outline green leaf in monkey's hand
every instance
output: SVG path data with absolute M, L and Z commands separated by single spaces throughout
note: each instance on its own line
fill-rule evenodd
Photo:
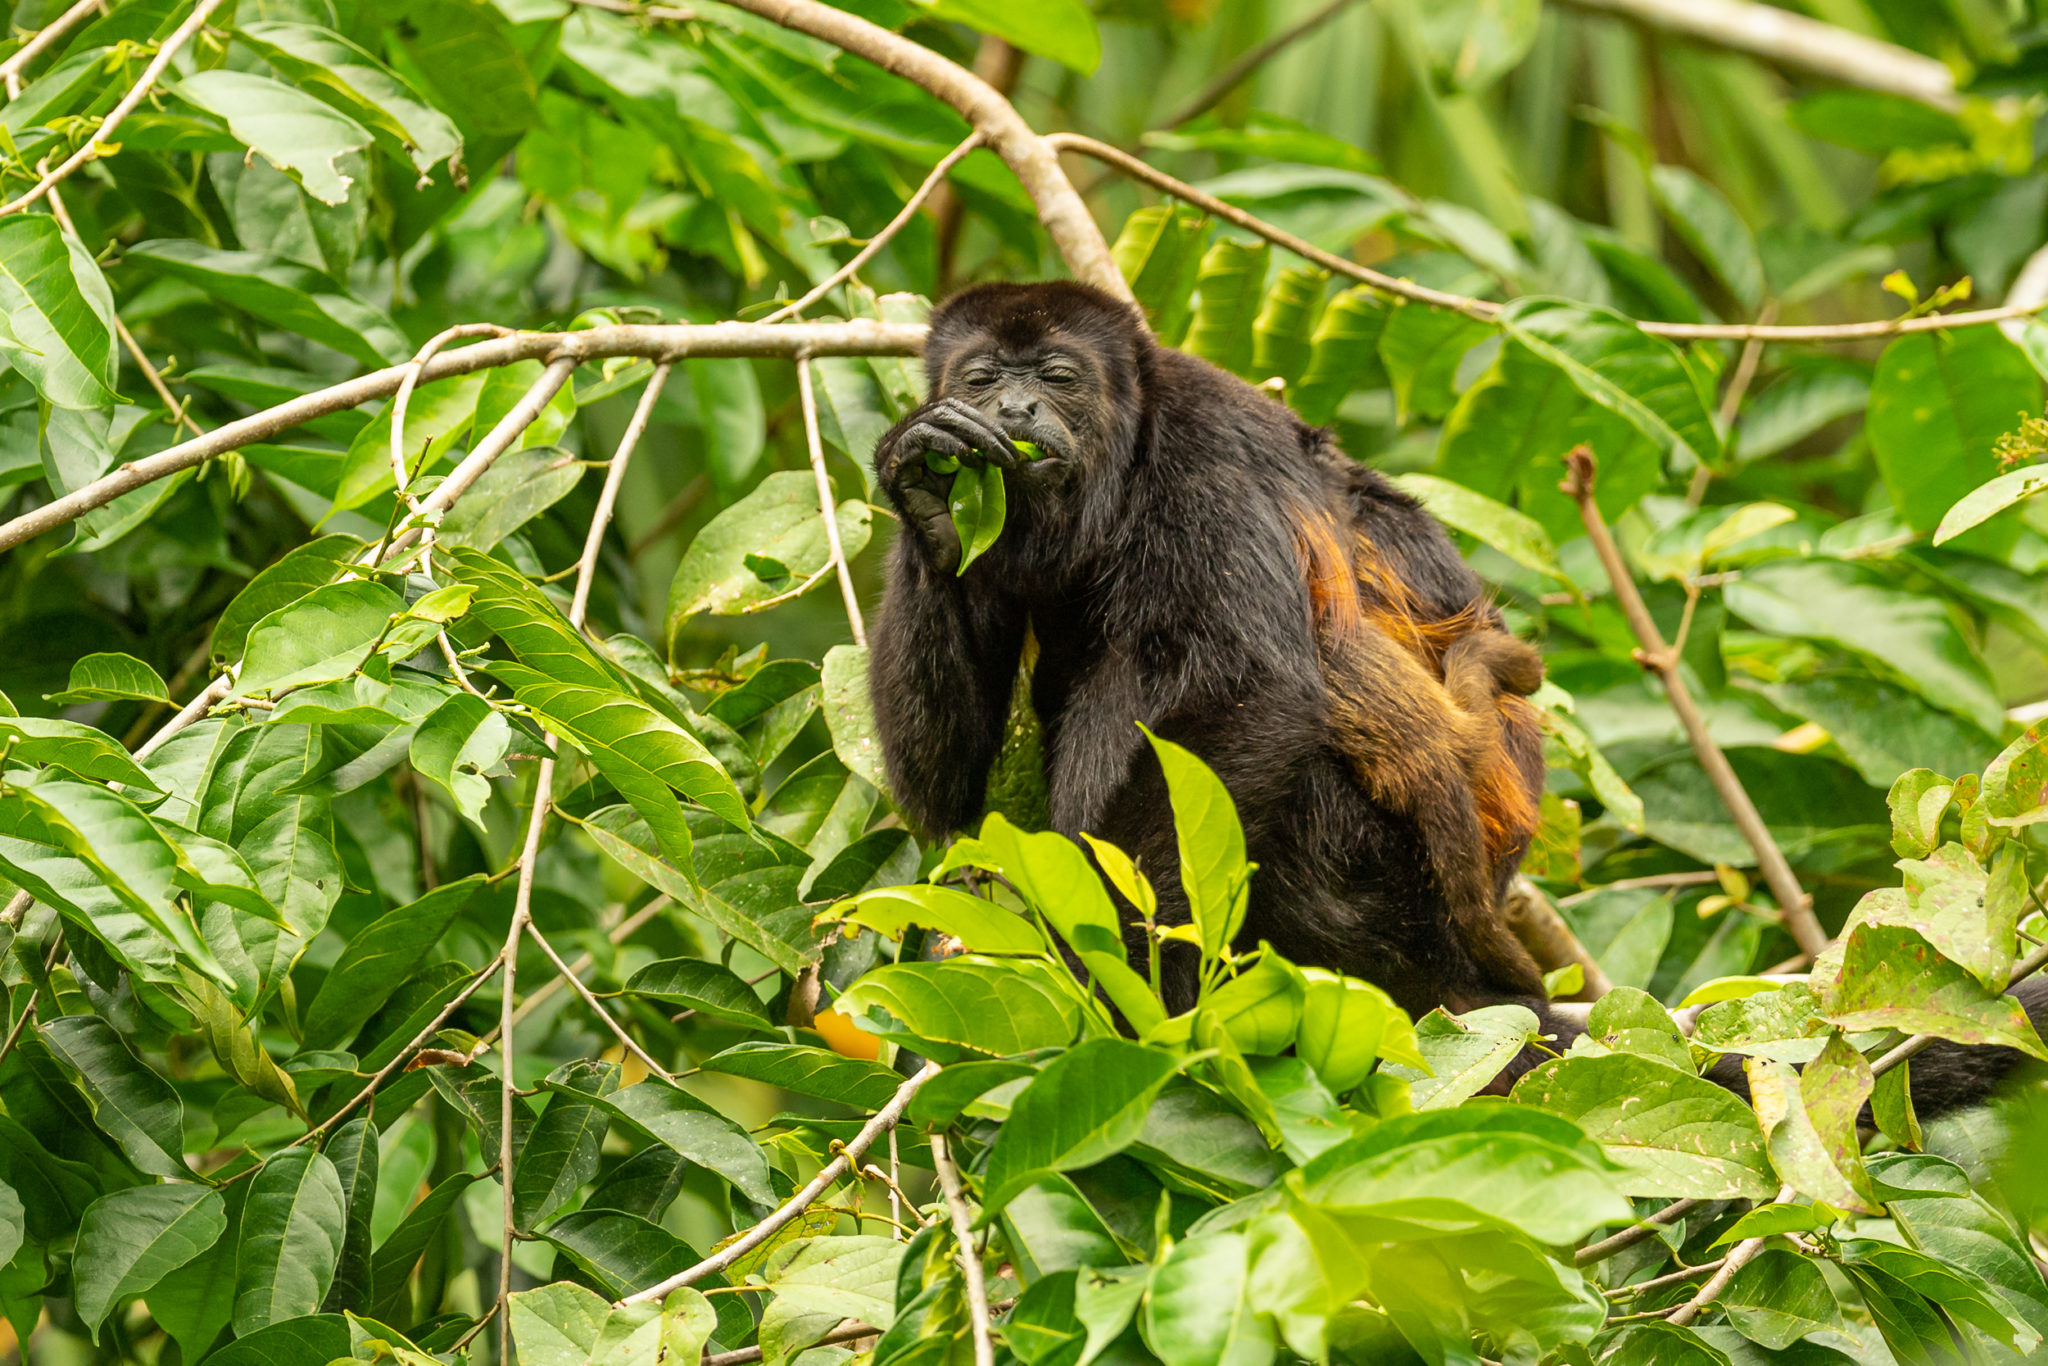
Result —
M 948 501 L 949 510 L 962 549 L 956 575 L 962 575 L 977 558 L 992 546 L 1000 533 L 1006 517 L 1006 492 L 1001 468 L 993 464 L 986 464 L 976 469 L 962 469 L 955 477 Z

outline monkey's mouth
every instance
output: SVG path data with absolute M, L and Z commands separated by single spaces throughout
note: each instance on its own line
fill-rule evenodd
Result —
M 1071 455 L 1070 443 L 1065 433 L 1045 430 L 1035 426 L 1026 426 L 1019 429 L 1006 429 L 1004 434 L 1014 441 L 1028 441 L 1037 447 L 1040 455 L 1022 467 L 1028 469 L 1062 465 Z

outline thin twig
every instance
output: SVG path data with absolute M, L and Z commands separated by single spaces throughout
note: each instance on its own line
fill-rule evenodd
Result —
M 508 1303 L 512 1276 L 512 1250 L 516 1232 L 514 1209 L 514 1124 L 516 1091 L 513 1017 L 519 939 L 530 919 L 532 894 L 539 844 L 550 806 L 554 766 L 554 736 L 548 736 L 550 753 L 539 761 L 531 813 L 519 862 L 514 908 L 505 942 L 501 951 L 502 993 L 498 1045 L 501 1080 L 499 1174 L 503 1195 L 503 1222 L 497 1303 L 501 1309 Z M 501 1331 L 499 1360 L 510 1360 L 509 1326 Z
M 55 169 L 43 175 L 34 186 L 19 197 L 0 206 L 0 217 L 28 208 L 87 162 L 101 155 L 112 134 L 131 112 L 147 97 L 155 83 L 178 52 L 200 29 L 221 0 L 200 0 L 190 16 L 165 39 L 137 82 L 107 115 L 84 145 Z
M 664 361 L 657 364 L 644 387 L 638 403 L 609 465 L 578 564 L 576 584 L 570 614 L 570 621 L 580 628 L 584 622 L 597 559 L 616 504 L 617 497 L 630 461 L 651 419 L 654 409 L 671 371 L 671 362 Z
M 1621 1286 L 1604 1292 L 1605 1297 L 1611 1300 L 1620 1300 L 1632 1298 L 1712 1272 L 1723 1264 L 1726 1258 L 1686 1268 L 1645 1281 Z
M 525 925 L 526 933 L 543 951 L 561 975 L 558 980 L 565 980 L 618 1039 L 622 1045 L 653 1073 L 672 1086 L 677 1084 L 677 1077 L 658 1062 L 639 1045 L 570 968 L 529 918 Z
M 390 418 L 390 456 L 396 495 L 416 511 L 418 504 L 408 491 L 412 478 L 405 459 L 403 435 L 405 419 L 410 398 L 427 363 L 451 341 L 480 337 L 503 337 L 511 334 L 511 329 L 488 323 L 468 323 L 450 327 L 430 338 L 404 367 L 404 375 L 391 405 Z
M 869 240 L 852 259 L 807 293 L 765 317 L 762 322 L 774 323 L 796 316 L 850 278 L 876 254 L 908 223 L 955 164 L 984 143 L 984 136 L 976 131 L 940 160 L 894 218 Z
M 1754 335 L 1744 343 L 1736 368 L 1724 393 L 1716 415 L 1716 424 L 1724 440 L 1732 433 L 1735 420 L 1758 370 L 1765 342 Z M 1715 472 L 1702 460 L 1693 472 L 1686 497 L 1689 505 L 1698 508 Z M 1772 299 L 1757 313 L 1757 323 L 1767 325 L 1774 322 L 1778 312 L 1778 302 Z
M 836 566 L 849 623 L 856 644 L 865 648 L 866 641 L 863 617 L 838 529 L 835 502 L 822 446 L 809 356 L 799 355 L 796 360 L 800 404 L 802 409 L 810 460 L 818 489 L 820 510 L 832 563 Z
M 944 1195 L 957 1245 L 969 1305 L 976 1366 L 993 1366 L 994 1360 L 990 1326 L 990 1313 L 982 1264 L 972 1236 L 972 1221 L 965 1199 L 962 1179 L 948 1151 L 946 1136 L 940 1132 L 932 1132 L 930 1142 L 935 1169 Z
M 1201 92 L 1165 121 L 1162 127 L 1169 130 L 1177 128 L 1207 112 L 1224 98 L 1240 83 L 1279 52 L 1318 29 L 1357 0 L 1330 0 L 1324 6 L 1242 55 L 1222 72 Z
M 359 1106 L 373 1097 L 379 1088 L 434 1036 L 463 1004 L 491 977 L 501 960 L 502 951 L 479 969 L 468 984 L 455 996 L 354 1096 L 332 1115 L 286 1147 L 294 1147 L 311 1140 L 338 1123 Z
M 658 895 L 644 907 L 612 929 L 607 936 L 610 943 L 619 944 L 657 915 L 669 902 L 667 895 Z M 515 1027 L 566 984 L 561 977 L 551 978 L 522 1002 L 511 1018 Z M 585 952 L 569 965 L 569 975 L 578 977 L 594 965 L 593 956 Z M 484 1037 L 483 1042 L 492 1044 L 499 1036 L 498 1027 L 494 1026 L 491 1032 Z
M 855 1169 L 870 1145 L 898 1122 L 918 1089 L 940 1070 L 938 1063 L 930 1063 L 900 1085 L 890 1102 L 879 1110 L 819 1173 L 781 1206 L 727 1246 L 691 1267 L 619 1301 L 623 1305 L 661 1300 L 676 1289 L 722 1271 L 765 1242 L 812 1203 L 840 1177 Z
M 1727 1287 L 1737 1273 L 1763 1250 L 1769 1235 L 1745 1239 L 1731 1250 L 1715 1273 L 1697 1293 L 1666 1320 L 1675 1326 L 1686 1326 Z M 1783 1203 L 1793 1199 L 1796 1193 L 1791 1185 L 1784 1185 L 1771 1203 Z
M 1653 1213 L 1641 1222 L 1580 1250 L 1574 1254 L 1576 1266 L 1587 1266 L 1606 1259 L 1662 1231 L 1665 1227 L 1683 1217 L 1702 1202 L 1687 1198 L 1678 1200 Z
M 1829 942 L 1807 896 L 1719 745 L 1712 738 L 1704 717 L 1684 681 L 1675 652 L 1666 645 L 1592 496 L 1596 465 L 1590 448 L 1580 445 L 1567 456 L 1568 476 L 1559 486 L 1577 502 L 1589 538 L 1609 578 L 1617 600 L 1641 646 L 1639 660 L 1659 675 L 1669 702 L 1690 739 L 1697 760 L 1755 856 L 1760 871 L 1780 905 L 1783 923 L 1802 949 L 1817 955 Z
M 817 1340 L 813 1346 L 829 1346 L 877 1335 L 884 1330 L 858 1320 L 852 1320 Z M 758 1345 L 727 1352 L 702 1356 L 700 1366 L 749 1366 L 763 1359 L 764 1351 Z M 590 0 L 578 0 L 580 4 Z
M 1718 882 L 1718 874 L 1710 870 L 1692 870 L 1625 878 L 1599 884 L 1560 899 L 1556 904 L 1561 908 L 1576 906 L 1608 892 L 1661 887 L 1675 887 L 1710 884 Z
M 619 324 L 570 332 L 521 333 L 439 354 L 424 368 L 420 382 L 490 369 L 531 359 L 637 357 L 657 360 L 681 357 L 792 357 L 801 352 L 812 355 L 915 356 L 921 353 L 926 327 L 862 319 L 840 323 Z M 408 371 L 402 363 L 319 390 L 212 429 L 206 434 L 122 465 L 107 475 L 0 525 L 0 552 L 67 523 L 147 484 L 331 413 L 340 412 L 394 393 Z
M 25 67 L 87 15 L 96 11 L 104 11 L 107 0 L 78 0 L 69 9 L 28 38 L 23 47 L 0 63 L 0 80 L 16 78 Z
M 3 1061 L 14 1046 L 28 1023 L 34 1017 L 37 1007 L 41 988 L 33 988 L 24 1005 L 20 1016 L 10 1029 L 4 1040 L 0 1042 L 0 1061 Z

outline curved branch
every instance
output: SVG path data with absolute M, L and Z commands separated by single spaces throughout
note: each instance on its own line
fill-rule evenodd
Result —
M 81 19 L 104 6 L 107 0 L 78 0 L 69 9 L 27 39 L 22 48 L 0 63 L 0 82 L 20 74 L 26 66 L 67 32 Z
M 1247 212 L 1160 171 L 1127 152 L 1078 133 L 1054 133 L 1044 140 L 1056 149 L 1090 156 L 1156 188 L 1344 277 L 1360 281 L 1393 296 L 1457 312 L 1491 323 L 1497 319 L 1503 306 L 1495 302 L 1436 290 L 1404 278 L 1391 276 L 1323 250 Z M 1755 324 L 1694 324 L 1636 320 L 1635 325 L 1644 333 L 1676 340 L 1725 340 L 1741 342 L 1824 343 L 1887 338 L 1912 333 L 1949 330 L 2029 317 L 2041 312 L 2048 302 L 2017 301 L 2009 306 L 1953 314 L 1895 318 L 1858 323 L 1798 326 Z
M 1951 70 L 1939 60 L 1774 6 L 1739 0 L 1563 0 L 1573 8 L 1612 15 L 1854 87 L 1891 94 L 1952 111 L 1961 107 Z
M 840 47 L 924 88 L 961 114 L 1005 161 L 1035 205 L 1039 217 L 1075 278 L 1124 299 L 1132 298 L 1101 231 L 1061 167 L 1051 141 L 1038 135 L 998 91 L 967 69 L 877 24 L 814 0 L 732 0 L 740 8 Z
M 503 366 L 523 360 L 557 357 L 590 360 L 629 355 L 660 361 L 686 357 L 792 357 L 805 351 L 815 356 L 915 356 L 921 353 L 925 330 L 922 326 L 861 320 L 845 323 L 662 325 L 617 325 L 564 333 L 522 333 L 436 355 L 420 372 L 421 382 Z M 393 394 L 411 369 L 405 363 L 353 379 L 215 428 L 203 436 L 124 465 L 104 477 L 0 525 L 0 552 L 61 526 L 137 488 L 317 418 Z
M 201 0 L 190 16 L 165 39 L 137 82 L 108 114 L 84 145 L 55 169 L 45 174 L 33 187 L 18 198 L 0 206 L 0 216 L 17 212 L 33 204 L 87 162 L 101 155 L 104 144 L 121 123 L 148 95 L 156 82 L 176 54 L 200 29 L 221 0 Z

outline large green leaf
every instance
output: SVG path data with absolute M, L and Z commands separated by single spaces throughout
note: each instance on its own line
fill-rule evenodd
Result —
M 508 1303 L 510 1330 L 521 1360 L 535 1366 L 587 1366 L 599 1362 L 636 1366 L 654 1363 L 661 1348 L 662 1316 L 660 1306 L 645 1304 L 616 1309 L 590 1290 L 570 1283 L 558 1283 L 512 1294 Z
M 1179 1242 L 1156 1271 L 1146 1294 L 1141 1322 L 1146 1344 L 1166 1366 L 1265 1366 L 1274 1359 L 1278 1345 L 1270 1322 L 1253 1312 L 1247 1294 L 1249 1243 L 1242 1233 L 1221 1231 Z
M 426 960 L 428 953 L 485 881 L 480 874 L 438 887 L 417 900 L 389 912 L 352 934 L 306 1009 L 300 1029 L 304 1046 L 315 1050 L 345 1045 Z
M 1187 749 L 1146 733 L 1163 771 L 1174 816 L 1181 878 L 1205 963 L 1215 960 L 1234 939 L 1244 917 L 1250 872 L 1245 853 L 1245 838 L 1231 795 L 1213 772 Z
M 1959 501 L 2000 472 L 1992 443 L 2017 424 L 2017 415 L 2040 407 L 2041 384 L 2025 354 L 1996 328 L 1980 327 L 1937 333 L 1918 333 L 1893 340 L 1880 358 L 1872 386 L 1866 429 L 1895 508 L 1914 530 L 1932 531 Z M 2017 525 L 1978 535 L 1982 547 L 1996 554 L 2012 544 Z
M 1069 983 L 1059 980 L 1066 970 L 1035 962 L 965 956 L 938 962 L 884 965 L 869 972 L 843 991 L 834 1007 L 876 1033 L 914 1043 L 930 1055 L 952 1060 L 966 1054 L 1004 1056 L 1072 1043 L 1079 1025 L 1080 1008 Z
M 210 1250 L 228 1225 L 224 1203 L 218 1193 L 193 1184 L 167 1184 L 118 1190 L 105 1195 L 85 1211 L 73 1257 L 74 1299 L 80 1319 L 97 1339 L 101 1324 L 119 1301 L 149 1292 L 166 1274 Z
M 172 86 L 180 97 L 224 120 L 232 134 L 324 204 L 335 205 L 349 198 L 353 179 L 341 167 L 350 156 L 370 146 L 370 131 L 345 114 L 292 85 L 255 73 L 215 69 L 197 72 Z
M 26 377 L 49 403 L 68 409 L 103 409 L 115 404 L 119 361 L 113 333 L 113 305 L 110 290 L 88 251 L 61 232 L 54 216 L 33 213 L 16 215 L 0 223 L 0 356 Z
M 188 283 L 286 333 L 317 341 L 368 365 L 385 365 L 405 359 L 413 349 L 393 322 L 376 308 L 334 291 L 331 284 L 307 268 L 256 252 L 223 250 L 184 240 L 151 240 L 129 248 L 125 255 L 129 262 L 145 262 L 172 277 Z
M 512 1195 L 515 1224 L 521 1229 L 532 1230 L 574 1196 L 577 1190 L 597 1175 L 600 1147 L 610 1126 L 611 1114 L 595 1103 L 595 1098 L 611 1094 L 619 1087 L 619 1064 L 597 1061 L 575 1061 L 555 1070 L 543 1083 L 553 1093 L 547 1107 L 527 1135 L 516 1160 Z
M 667 631 L 671 640 L 684 622 L 698 613 L 731 614 L 747 612 L 812 581 L 822 582 L 831 552 L 819 508 L 817 482 L 808 471 L 781 471 L 769 474 L 749 495 L 722 511 L 698 533 L 677 569 L 670 589 Z M 870 515 L 866 503 L 851 499 L 839 504 L 836 513 L 841 547 L 850 559 L 864 549 L 870 533 Z M 764 579 L 757 569 L 770 560 L 787 573 Z
M 139 1169 L 165 1177 L 184 1177 L 190 1174 L 183 1161 L 183 1107 L 172 1086 L 135 1056 L 108 1022 L 94 1015 L 75 1015 L 54 1020 L 39 1029 L 45 1044 L 86 1096 L 95 1120 Z
M 295 22 L 259 21 L 238 26 L 235 36 L 255 49 L 277 70 L 377 132 L 388 134 L 402 146 L 419 172 L 427 173 L 438 163 L 460 154 L 462 139 L 452 120 L 428 103 L 422 93 L 371 54 L 332 30 Z
M 1092 1165 L 1127 1147 L 1142 1134 L 1153 1098 L 1179 1065 L 1171 1054 L 1116 1039 L 1093 1039 L 1053 1059 L 1011 1102 L 1010 1114 L 992 1147 L 984 1176 L 983 1210 L 992 1215 L 1027 1187 L 1049 1174 Z
M 692 958 L 672 958 L 651 963 L 635 972 L 625 985 L 625 991 L 673 1006 L 680 1006 L 748 1027 L 766 1027 L 772 1024 L 759 997 L 747 982 L 723 966 Z
M 1961 966 L 1949 961 L 1913 929 L 1861 923 L 1850 932 L 1835 975 L 1825 977 L 1817 964 L 1816 981 L 1828 1019 L 1848 1031 L 1893 1028 L 1913 1033 L 1930 1033 L 1964 1044 L 2002 1044 L 2048 1060 L 2048 1051 L 2016 998 L 1991 991 Z
M 1768 1199 L 1777 1189 L 1756 1115 L 1741 1100 L 1714 1083 L 1641 1056 L 1617 1053 L 1604 1056 L 1572 1056 L 1543 1063 L 1515 1084 L 1513 1100 L 1571 1119 L 1627 1169 L 1620 1186 L 1633 1194 L 1715 1199 Z
M 66 689 L 45 699 L 57 705 L 69 705 L 81 702 L 132 699 L 170 703 L 167 686 L 157 671 L 143 661 L 123 653 L 95 653 L 73 661 Z
M 347 1209 L 340 1179 L 331 1160 L 309 1146 L 287 1149 L 271 1157 L 254 1178 L 244 1205 L 240 1230 L 233 1321 L 237 1336 L 246 1336 L 266 1327 L 319 1310 L 334 1276 L 345 1237 Z
M 6 745 L 9 757 L 16 762 L 52 765 L 84 778 L 136 786 L 155 792 L 159 786 L 131 758 L 126 748 L 106 734 L 82 723 L 37 717 L 0 717 L 0 745 Z
M 1102 57 L 1101 44 L 1093 16 L 1080 0 L 1051 0 L 1027 6 L 1006 5 L 994 0 L 912 0 L 934 18 L 961 23 L 1001 38 L 1023 50 L 1060 62 L 1085 76 L 1094 74 Z
M 592 1102 L 693 1162 L 712 1171 L 730 1181 L 748 1199 L 763 1205 L 776 1202 L 765 1157 L 743 1128 L 686 1093 L 660 1082 L 648 1081 L 592 1098 Z
M 503 715 L 475 695 L 460 693 L 448 698 L 414 730 L 407 753 L 415 773 L 442 788 L 453 802 L 460 815 L 481 831 L 482 813 L 493 787 L 486 773 L 499 768 L 510 746 L 513 731 Z
M 1184 350 L 1234 373 L 1248 374 L 1253 356 L 1253 326 L 1264 290 L 1270 247 L 1263 241 L 1247 243 L 1225 238 L 1214 243 L 1203 256 L 1197 276 L 1199 295 Z
M 404 611 L 404 600 L 382 584 L 366 580 L 351 580 L 318 588 L 257 622 L 249 632 L 242 672 L 236 681 L 239 694 L 280 693 L 290 688 L 349 677 L 366 660 L 394 614 Z
M 872 1112 L 887 1105 L 904 1079 L 884 1064 L 803 1045 L 754 1041 L 741 1043 L 717 1053 L 700 1064 L 707 1071 L 747 1078 L 800 1094 L 831 1100 Z

